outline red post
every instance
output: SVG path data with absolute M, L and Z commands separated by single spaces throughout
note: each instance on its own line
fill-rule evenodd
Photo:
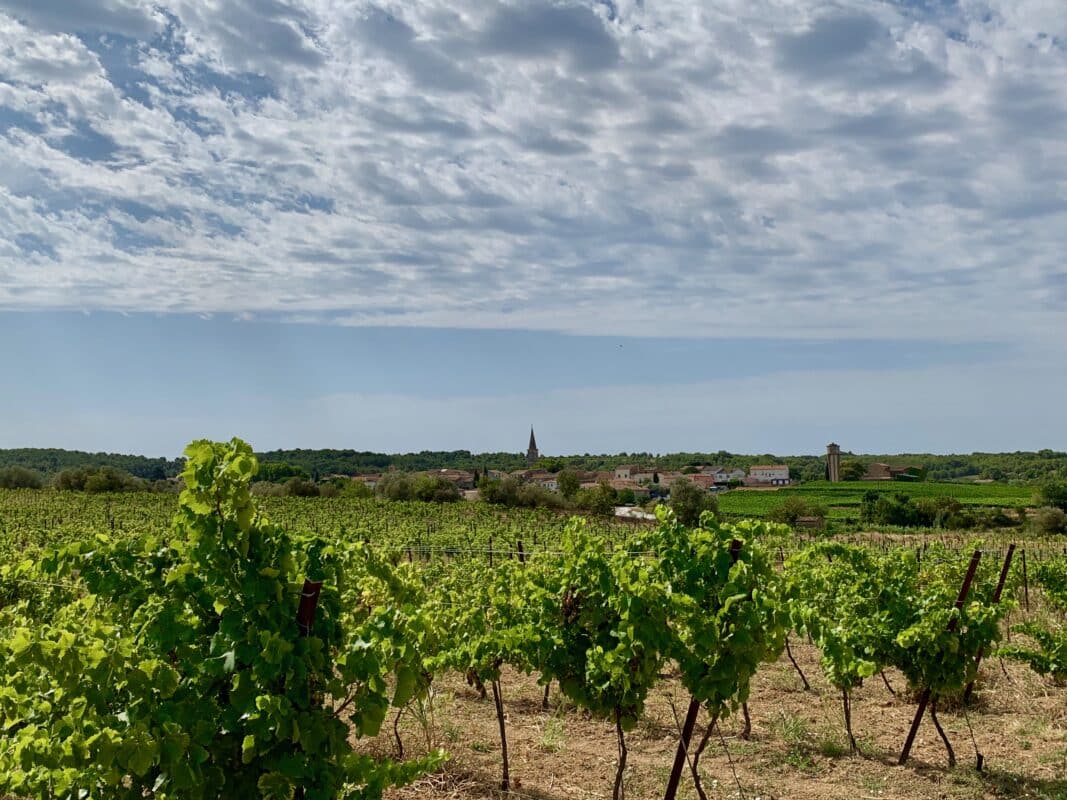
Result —
M 306 579 L 301 593 L 301 597 L 297 615 L 297 623 L 302 637 L 310 635 L 322 586 L 322 581 L 314 582 Z

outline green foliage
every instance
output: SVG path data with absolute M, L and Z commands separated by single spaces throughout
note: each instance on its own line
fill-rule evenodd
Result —
M 1035 532 L 1046 536 L 1067 534 L 1067 512 L 1058 507 L 1047 506 L 1037 509 L 1033 516 L 1032 524 Z
M 109 466 L 100 467 L 80 467 L 62 471 L 54 478 L 54 484 L 57 489 L 68 491 L 82 491 L 92 493 L 133 491 L 143 490 L 147 488 L 143 481 L 119 469 Z
M 269 462 L 260 464 L 260 468 L 254 480 L 275 483 L 284 483 L 292 478 L 298 478 L 307 481 L 311 481 L 311 475 L 304 467 L 283 462 Z
M 828 510 L 815 504 L 800 496 L 793 495 L 785 498 L 780 505 L 769 514 L 769 518 L 773 521 L 795 527 L 800 517 L 820 517 L 825 519 Z
M 321 493 L 320 487 L 313 482 L 309 480 L 297 477 L 292 477 L 286 481 L 283 487 L 283 492 L 285 496 L 298 497 L 318 497 Z
M 1012 632 L 1030 637 L 1033 641 L 1032 645 L 1013 643 L 1000 648 L 998 655 L 1028 664 L 1037 674 L 1050 676 L 1059 683 L 1067 683 L 1067 625 L 1046 626 L 1035 621 L 1012 626 Z
M 563 540 L 563 555 L 553 569 L 539 571 L 532 576 L 540 602 L 539 629 L 541 638 L 534 657 L 545 678 L 557 678 L 563 694 L 595 715 L 616 721 L 624 730 L 631 730 L 640 716 L 648 693 L 658 678 L 659 670 L 670 648 L 670 635 L 667 623 L 667 586 L 654 561 L 632 557 L 625 550 L 611 554 L 605 540 L 589 533 L 581 519 L 569 522 Z
M 698 525 L 704 512 L 710 512 L 713 516 L 718 510 L 717 500 L 714 495 L 686 478 L 678 478 L 670 485 L 670 504 L 679 522 L 683 525 L 691 527 Z
M 1067 555 L 1050 559 L 1038 565 L 1034 570 L 1035 581 L 1041 586 L 1048 602 L 1056 609 L 1067 612 Z
M 1067 481 L 1057 480 L 1051 480 L 1043 484 L 1039 489 L 1035 497 L 1035 504 L 1042 506 L 1050 506 L 1067 512 Z
M 386 786 L 410 778 L 437 760 L 403 765 L 375 762 L 352 751 L 349 726 L 364 733 L 386 691 L 385 679 L 395 666 L 368 649 L 361 620 L 341 618 L 342 560 L 335 548 L 316 539 L 290 536 L 257 511 L 248 488 L 258 466 L 249 446 L 236 439 L 227 444 L 198 441 L 186 448 L 185 483 L 170 538 L 149 534 L 114 541 L 101 535 L 93 542 L 75 543 L 41 558 L 41 570 L 51 581 L 81 581 L 86 593 L 74 604 L 60 607 L 31 628 L 18 625 L 19 608 L 5 609 L 0 657 L 0 712 L 6 735 L 0 742 L 0 792 L 51 798 L 98 797 L 180 799 L 227 797 L 292 798 L 299 786 L 307 799 L 378 797 Z M 304 576 L 325 581 L 313 630 L 303 637 L 294 621 Z M 340 705 L 349 705 L 350 721 L 339 714 Z
M 1013 631 L 1029 637 L 1032 641 L 1032 646 L 1016 642 L 1005 646 L 999 651 L 1001 655 L 1029 664 L 1034 671 L 1042 675 L 1049 675 L 1056 681 L 1062 683 L 1067 682 L 1067 626 L 1061 621 L 1053 621 L 1050 614 L 1046 620 L 1033 620 L 1012 627 Z M 1061 556 L 1039 564 L 1034 570 L 1034 580 L 1042 589 L 1050 609 L 1054 611 L 1067 612 L 1067 556 Z
M 7 489 L 40 489 L 43 485 L 43 478 L 39 473 L 19 466 L 13 466 L 0 469 L 0 488 Z
M 840 476 L 843 481 L 856 481 L 861 480 L 866 473 L 866 467 L 862 462 L 855 460 L 843 460 L 840 465 Z
M 881 564 L 872 551 L 859 547 L 827 542 L 809 547 L 790 558 L 786 565 L 788 584 L 788 610 L 794 629 L 810 636 L 820 650 L 820 665 L 829 682 L 839 689 L 848 691 L 892 661 L 896 631 L 894 613 L 905 600 L 907 588 L 917 572 L 913 554 Z
M 377 494 L 389 500 L 398 501 L 409 501 L 413 499 L 414 491 L 414 482 L 411 476 L 405 473 L 397 472 L 390 472 L 383 475 L 376 485 L 375 490 Z
M 596 487 L 581 489 L 575 497 L 574 503 L 577 508 L 588 513 L 599 516 L 612 516 L 618 501 L 616 491 L 608 484 L 602 481 Z
M 679 665 L 683 686 L 716 717 L 725 717 L 748 698 L 751 679 L 760 663 L 775 660 L 783 648 L 787 617 L 782 600 L 782 583 L 761 540 L 785 531 L 775 531 L 771 524 L 749 521 L 736 524 L 718 523 L 711 514 L 703 515 L 697 528 L 685 527 L 667 509 L 660 508 L 658 529 L 635 542 L 635 546 L 659 553 L 663 579 L 670 588 L 667 611 L 671 634 L 666 654 Z
M 427 475 L 420 475 L 414 481 L 411 491 L 412 499 L 428 502 L 446 503 L 459 501 L 461 497 L 459 490 L 454 483 L 441 476 Z
M 557 483 L 560 494 L 568 500 L 572 500 L 580 488 L 580 480 L 577 472 L 572 469 L 563 469 L 557 475 Z

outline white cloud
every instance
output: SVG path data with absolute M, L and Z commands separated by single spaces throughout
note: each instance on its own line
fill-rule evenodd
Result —
M 343 323 L 521 327 L 644 335 L 828 337 L 875 336 L 1031 341 L 1056 336 L 1067 300 L 1062 257 L 1067 239 L 1067 54 L 1059 2 L 966 2 L 932 13 L 903 4 L 750 2 L 727 3 L 425 2 L 357 7 L 334 0 L 270 0 L 76 3 L 66 17 L 56 2 L 0 2 L 0 307 L 235 312 L 324 319 Z

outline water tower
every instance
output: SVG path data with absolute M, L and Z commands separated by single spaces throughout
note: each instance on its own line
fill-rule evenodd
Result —
M 838 482 L 841 480 L 840 475 L 840 447 L 835 443 L 831 443 L 827 445 L 827 479 L 831 482 Z

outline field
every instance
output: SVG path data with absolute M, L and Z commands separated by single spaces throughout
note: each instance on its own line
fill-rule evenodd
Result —
M 705 625 L 705 610 L 726 614 L 743 592 L 725 604 L 714 586 L 686 587 L 684 570 L 670 579 L 656 577 L 672 563 L 688 571 L 686 534 L 607 520 L 591 520 L 577 545 L 565 519 L 552 512 L 498 509 L 474 503 L 441 505 L 332 498 L 261 498 L 255 502 L 281 528 L 310 534 L 294 552 L 321 541 L 340 554 L 355 583 L 328 595 L 325 611 L 361 631 L 360 644 L 416 658 L 423 674 L 376 732 L 352 737 L 357 754 L 412 758 L 444 749 L 450 758 L 407 786 L 387 791 L 391 800 L 505 797 L 550 800 L 610 797 L 617 773 L 626 798 L 662 798 L 689 695 L 684 671 L 672 657 L 648 660 L 648 674 L 637 668 L 637 654 L 668 645 L 658 614 L 682 614 L 669 598 L 692 592 L 695 617 L 678 617 L 671 625 Z M 946 700 L 938 713 L 959 758 L 959 767 L 946 767 L 946 752 L 927 715 L 907 766 L 895 764 L 915 708 L 916 691 L 888 654 L 877 662 L 894 692 L 853 658 L 836 661 L 837 679 L 827 677 L 825 654 L 843 645 L 827 627 L 790 631 L 791 653 L 812 685 L 807 691 L 787 655 L 774 647 L 768 621 L 742 616 L 723 624 L 766 642 L 774 658 L 755 672 L 749 698 L 752 735 L 742 738 L 740 714 L 723 719 L 700 764 L 708 798 L 1048 798 L 1067 799 L 1067 685 L 987 652 L 970 707 Z M 110 593 L 129 591 L 137 609 L 151 594 L 174 591 L 170 580 L 153 584 L 159 543 L 132 557 L 124 543 L 174 530 L 177 497 L 163 494 L 94 495 L 0 490 L 0 635 L 25 642 L 46 621 L 62 629 L 67 605 L 87 596 L 98 568 Z M 833 621 L 860 636 L 883 636 L 868 624 L 877 609 L 897 615 L 924 597 L 936 609 L 950 608 L 972 548 L 968 536 L 842 534 L 842 550 L 820 550 L 782 528 L 726 528 L 700 545 L 722 555 L 734 535 L 746 538 L 740 557 L 772 596 L 790 579 L 803 615 L 843 615 Z M 816 484 L 774 491 L 734 491 L 720 498 L 726 513 L 761 517 L 792 493 L 841 511 L 856 507 L 865 489 L 923 494 L 946 492 L 972 505 L 1025 506 L 1030 491 L 1007 486 Z M 530 631 L 547 631 L 561 575 L 603 598 L 588 612 L 595 636 L 619 637 L 631 665 L 621 673 L 568 649 L 546 660 Z M 995 627 L 1005 634 L 1021 621 L 1063 625 L 1038 583 L 1023 584 L 1017 557 L 1001 605 L 989 600 L 1007 544 L 1004 534 L 988 533 L 971 599 L 994 615 L 985 623 L 968 607 L 968 630 Z M 574 657 L 582 664 L 583 683 L 627 686 L 618 697 L 642 697 L 628 734 L 627 767 L 618 773 L 618 731 L 602 705 L 611 693 L 565 697 L 559 688 Z M 22 730 L 16 715 L 30 714 L 43 733 L 53 704 L 11 705 L 31 673 L 0 644 L 0 682 L 18 677 L 1 701 L 0 770 Z M 40 550 L 73 544 L 74 572 L 41 572 Z M 410 673 L 390 661 L 375 692 L 395 701 Z M 1058 556 L 1061 543 L 1020 540 L 1034 569 Z M 838 672 L 852 674 L 848 697 L 859 752 L 850 755 Z M 77 633 L 88 653 L 107 650 L 115 639 L 78 622 Z M 222 593 L 233 567 L 220 568 L 214 553 L 191 573 L 220 576 L 207 590 Z M 935 649 L 944 635 L 922 627 L 922 615 L 886 627 L 889 636 L 908 624 Z M 500 792 L 501 729 L 506 723 L 512 789 Z M 723 650 L 722 680 L 733 688 L 745 656 Z M 374 711 L 373 699 L 363 698 L 342 715 L 352 725 Z M 850 557 L 883 572 L 877 581 L 845 564 Z M 627 626 L 612 615 L 635 604 L 642 609 Z M 481 684 L 501 692 L 500 712 L 477 688 Z M 698 798 L 689 776 L 684 774 L 678 797 Z M 108 597 L 95 613 L 125 618 Z M 82 692 L 77 674 L 66 674 L 66 692 Z M 60 722 L 50 737 L 70 736 L 69 722 Z M 68 797 L 22 790 L 11 797 Z M 985 757 L 984 771 L 974 770 L 975 746 Z M 252 617 L 241 625 L 268 626 L 270 617 Z M 548 708 L 542 708 L 544 676 L 550 685 Z M 43 626 L 40 659 L 51 652 Z M 963 663 L 938 655 L 930 664 Z M 148 768 L 162 770 L 162 750 Z M 216 610 L 233 603 L 219 597 Z
M 800 497 L 812 504 L 827 508 L 830 520 L 857 523 L 864 492 L 901 493 L 913 498 L 952 497 L 965 506 L 988 508 L 1026 508 L 1032 504 L 1034 488 L 1021 485 L 929 482 L 914 483 L 895 481 L 863 481 L 832 483 L 819 481 L 773 490 L 756 490 L 740 489 L 723 493 L 719 498 L 720 510 L 726 514 L 741 517 L 761 518 L 768 515 L 788 497 Z

